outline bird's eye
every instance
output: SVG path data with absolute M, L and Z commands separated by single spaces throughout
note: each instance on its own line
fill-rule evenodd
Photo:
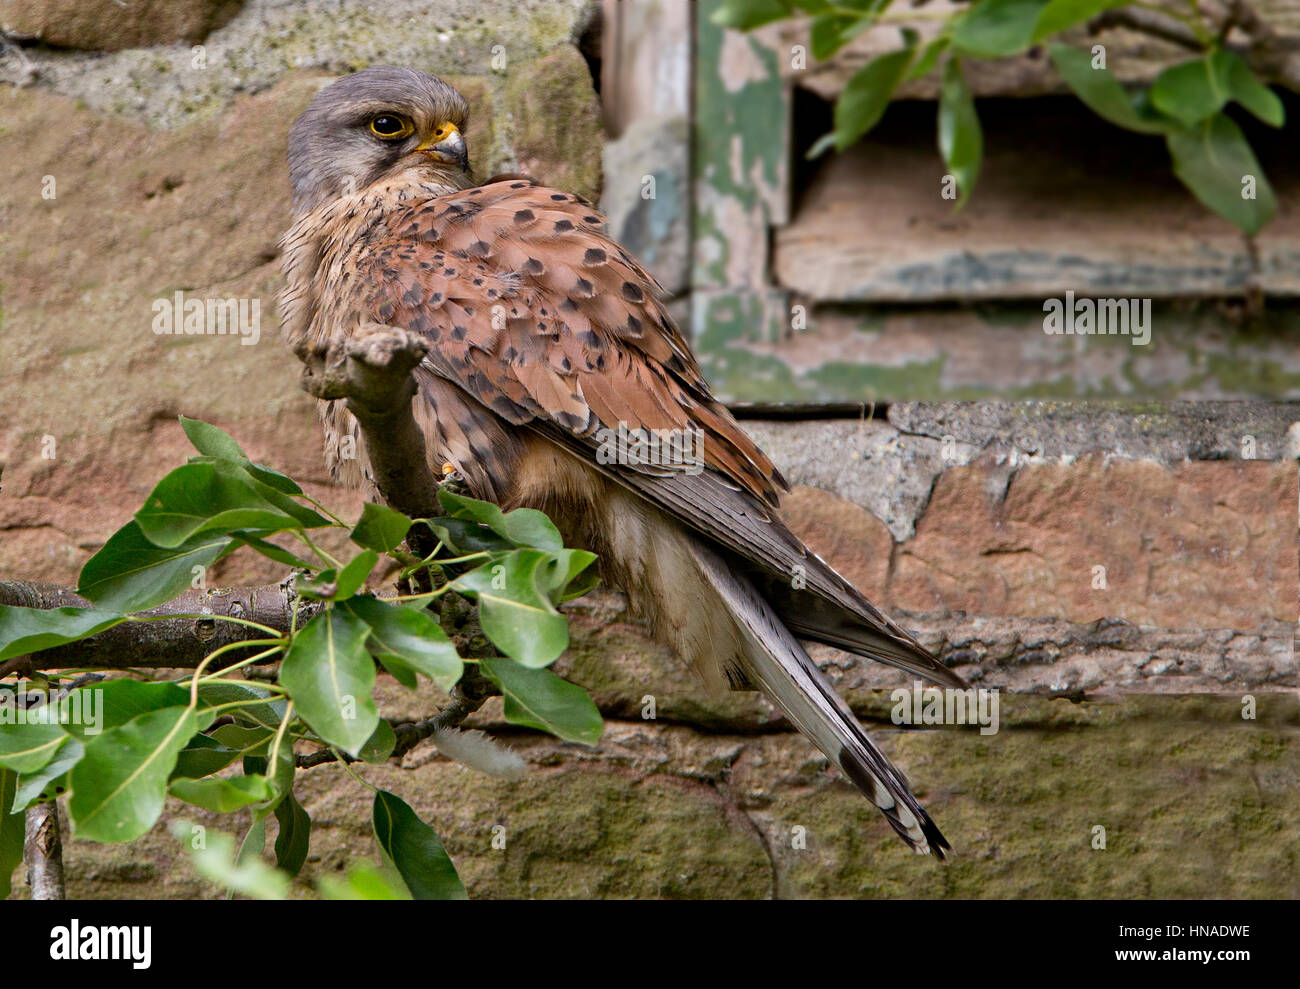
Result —
M 409 119 L 393 114 L 380 114 L 370 120 L 369 128 L 372 133 L 383 140 L 398 140 L 408 137 L 415 130 Z

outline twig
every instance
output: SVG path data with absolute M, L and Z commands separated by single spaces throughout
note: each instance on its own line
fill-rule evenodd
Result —
M 1300 37 L 1280 34 L 1244 0 L 1227 0 L 1226 12 L 1218 32 L 1219 38 L 1225 38 L 1235 27 L 1246 39 L 1246 44 L 1222 44 L 1223 48 L 1242 56 L 1254 73 L 1266 81 L 1275 82 L 1300 93 Z M 1142 8 L 1125 7 L 1104 11 L 1088 23 L 1090 33 L 1096 34 L 1105 29 L 1118 27 L 1134 30 L 1196 52 L 1204 51 L 1208 45 L 1189 26 L 1159 12 Z
M 1172 18 L 1151 10 L 1125 7 L 1104 11 L 1089 22 L 1090 33 L 1095 34 L 1107 29 L 1119 27 L 1138 31 L 1195 51 L 1202 51 L 1204 46 L 1201 41 L 1190 27 Z

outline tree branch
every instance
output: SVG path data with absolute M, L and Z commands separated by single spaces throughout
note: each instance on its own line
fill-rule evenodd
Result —
M 1204 47 L 1196 34 L 1184 23 L 1149 9 L 1128 7 L 1106 10 L 1089 22 L 1089 31 L 1094 34 L 1107 29 L 1119 27 L 1137 31 L 1200 52 Z
M 58 800 L 51 801 L 33 804 L 26 811 L 25 828 L 24 861 L 27 867 L 27 880 L 34 900 L 66 900 Z
M 372 323 L 363 325 L 353 336 L 315 344 L 304 340 L 294 349 L 304 364 L 301 387 L 322 400 L 345 400 L 360 427 L 375 485 L 386 504 L 414 519 L 441 514 L 437 498 L 438 482 L 428 464 L 426 439 L 414 419 L 410 401 L 418 389 L 411 372 L 427 355 L 427 342 L 420 336 L 395 327 Z
M 320 609 L 321 603 L 300 599 L 294 591 L 292 577 L 280 583 L 241 588 L 217 588 L 190 591 L 163 605 L 142 613 L 138 617 L 179 616 L 158 621 L 128 621 L 88 638 L 0 664 L 0 679 L 16 671 L 89 668 L 111 670 L 137 668 L 196 668 L 215 648 L 249 639 L 265 638 L 265 632 L 248 626 L 219 620 L 216 615 L 258 622 L 284 634 L 290 631 L 294 602 L 298 603 L 299 627 Z M 48 583 L 21 581 L 0 582 L 0 604 L 35 608 L 90 607 L 91 603 L 68 588 Z M 247 655 L 237 648 L 217 660 L 213 670 L 236 663 Z
M 1300 93 L 1300 37 L 1280 34 L 1244 0 L 1226 0 L 1218 35 L 1225 39 L 1234 29 L 1246 38 L 1245 44 L 1223 44 L 1224 48 L 1244 57 L 1251 70 L 1266 81 L 1275 82 Z M 1109 28 L 1123 28 L 1133 30 L 1199 52 L 1204 50 L 1205 45 L 1190 27 L 1174 18 L 1146 8 L 1122 7 L 1103 12 L 1089 22 L 1089 32 L 1095 34 Z

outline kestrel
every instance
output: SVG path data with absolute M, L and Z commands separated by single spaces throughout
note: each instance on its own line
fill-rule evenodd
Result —
M 470 108 L 459 92 L 435 77 L 407 68 L 379 67 L 357 72 L 324 88 L 291 127 L 288 156 L 296 220 L 284 239 L 283 327 L 289 342 L 323 344 L 374 322 L 421 334 L 429 343 L 413 405 L 435 477 L 446 463 L 460 470 L 472 495 L 509 509 L 524 506 L 547 512 L 570 544 L 597 552 L 605 576 L 627 591 L 633 609 L 712 689 L 760 689 L 873 802 L 914 850 L 943 855 L 950 845 L 808 655 L 801 639 L 827 643 L 949 686 L 966 685 L 799 540 L 779 517 L 784 478 L 712 393 L 688 344 L 662 305 L 657 282 L 604 231 L 604 219 L 581 197 L 520 179 L 473 185 L 463 131 Z M 362 484 L 367 470 L 357 424 L 342 402 L 321 402 L 329 468 L 344 481 Z M 670 450 L 695 449 L 694 457 L 608 456 L 608 443 L 621 429 L 624 436 L 696 438 Z M 342 459 L 339 446 L 350 435 L 359 454 Z

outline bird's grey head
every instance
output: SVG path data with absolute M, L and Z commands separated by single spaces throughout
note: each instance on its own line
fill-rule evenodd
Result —
M 360 191 L 377 180 L 419 164 L 432 178 L 456 189 L 469 185 L 467 152 L 462 132 L 468 115 L 468 103 L 457 90 L 436 77 L 412 69 L 386 66 L 369 68 L 337 80 L 321 90 L 290 128 L 288 158 L 295 211 L 307 211 L 343 195 Z

